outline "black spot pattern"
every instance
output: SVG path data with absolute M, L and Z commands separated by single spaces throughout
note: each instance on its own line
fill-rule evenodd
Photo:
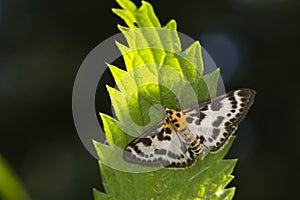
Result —
M 203 111 L 207 111 L 208 109 L 208 105 L 205 105 L 199 108 L 201 109 L 199 110 Z
M 165 136 L 164 139 L 165 140 L 171 141 L 171 137 L 169 136 Z
M 225 127 L 230 126 L 231 123 L 227 121 L 226 123 L 225 121 L 225 125 L 224 123 Z
M 133 148 L 135 152 L 139 154 L 140 152 L 141 154 L 141 150 L 136 146 L 133 147 Z
M 176 118 L 171 121 L 173 123 L 174 123 L 178 121 Z
M 230 103 L 233 105 L 237 105 L 239 103 L 235 100 Z
M 171 134 L 172 131 L 171 130 L 168 126 L 167 128 L 166 126 L 165 131 L 167 134 Z
M 207 115 L 202 112 L 200 112 L 200 120 L 202 121 L 206 116 Z
M 170 115 L 173 115 L 173 111 L 171 110 L 167 110 L 166 113 Z
M 234 96 L 230 96 L 228 99 L 231 101 L 235 101 L 236 100 Z
M 139 141 L 141 142 L 146 146 L 151 146 L 152 142 L 153 141 L 149 138 L 140 138 Z
M 162 129 L 157 135 L 158 140 L 161 141 L 164 139 L 163 132 L 164 134 L 164 129 Z
M 233 123 L 235 123 L 237 121 L 236 118 L 231 118 L 229 121 Z
M 246 98 L 241 98 L 241 101 L 244 103 L 248 101 L 248 99 Z

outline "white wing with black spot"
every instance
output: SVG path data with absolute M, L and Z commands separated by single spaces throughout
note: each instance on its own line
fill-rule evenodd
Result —
M 127 161 L 133 163 L 150 166 L 175 167 L 186 167 L 192 165 L 194 161 L 193 154 L 188 148 L 188 147 L 182 140 L 175 132 L 166 131 L 166 130 L 161 122 L 160 124 L 154 127 L 145 133 L 141 136 L 137 138 L 127 145 L 123 154 L 123 158 Z
M 185 113 L 186 120 L 188 124 L 189 129 L 199 138 L 203 136 L 204 138 L 203 143 L 205 147 L 211 151 L 217 151 L 227 142 L 230 137 L 235 131 L 240 123 L 243 119 L 254 101 L 255 91 L 247 88 L 242 89 L 234 90 L 210 100 L 191 107 L 182 111 Z

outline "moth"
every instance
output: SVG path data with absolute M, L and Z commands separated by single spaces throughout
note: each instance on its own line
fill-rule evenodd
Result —
M 254 90 L 247 88 L 242 89 L 232 90 L 225 94 L 182 110 L 172 109 L 166 108 L 163 121 L 151 128 L 139 137 L 135 139 L 127 145 L 123 153 L 123 157 L 127 162 L 136 163 L 141 165 L 162 167 L 183 168 L 190 166 L 195 162 L 195 155 L 203 159 L 204 157 L 204 148 L 210 152 L 218 152 L 224 145 L 236 130 L 239 125 L 246 115 L 254 100 L 255 94 Z

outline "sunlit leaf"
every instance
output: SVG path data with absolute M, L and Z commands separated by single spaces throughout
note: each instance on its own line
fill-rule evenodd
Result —
M 185 108 L 215 96 L 219 77 L 219 69 L 207 75 L 203 75 L 203 63 L 200 42 L 195 42 L 186 49 L 182 51 L 180 40 L 176 31 L 177 26 L 175 20 L 171 20 L 163 27 L 159 21 L 152 7 L 148 2 L 142 1 L 142 5 L 138 8 L 129 0 L 116 0 L 122 9 L 113 9 L 113 12 L 124 20 L 128 27 L 118 26 L 127 40 L 127 44 L 116 43 L 123 56 L 126 67 L 126 72 L 112 65 L 108 66 L 116 82 L 116 88 L 106 86 L 114 109 L 115 118 L 101 114 L 105 132 L 110 146 L 95 142 L 95 147 L 100 158 L 99 164 L 105 192 L 94 191 L 95 199 L 215 199 L 232 199 L 234 192 L 234 188 L 225 188 L 233 178 L 231 174 L 237 160 L 223 160 L 234 139 L 232 137 L 222 150 L 215 154 L 208 154 L 203 161 L 197 158 L 194 165 L 185 169 L 163 169 L 153 170 L 153 168 L 127 163 L 122 159 L 122 150 L 133 138 L 138 136 L 154 124 L 159 122 L 163 116 L 148 103 L 144 99 L 138 98 L 138 93 L 142 94 L 144 98 L 152 103 L 171 108 L 176 108 L 176 97 L 179 87 L 183 87 L 179 99 L 181 108 Z

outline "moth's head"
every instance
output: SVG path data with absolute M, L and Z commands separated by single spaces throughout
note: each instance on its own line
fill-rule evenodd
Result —
M 180 127 L 182 120 L 182 113 L 181 111 L 177 111 L 172 109 L 166 108 L 165 111 L 166 116 L 165 119 L 166 124 L 172 124 L 171 126 L 175 128 L 176 129 L 178 129 Z
M 175 117 L 173 118 L 177 117 L 175 118 L 180 118 L 182 113 L 183 112 L 172 109 L 166 108 L 165 111 L 166 116 Z
M 167 118 L 172 119 L 176 111 L 172 109 L 166 108 L 165 110 L 165 114 Z

